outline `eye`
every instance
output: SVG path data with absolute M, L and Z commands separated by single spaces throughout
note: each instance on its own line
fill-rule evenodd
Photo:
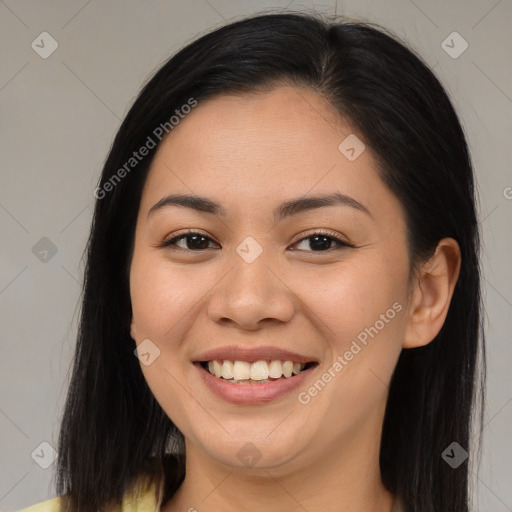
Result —
M 354 248 L 354 246 L 346 242 L 336 235 L 330 232 L 322 231 L 317 231 L 299 240 L 295 245 L 302 243 L 306 243 L 309 247 L 314 248 L 312 252 L 327 252 L 327 251 L 340 249 L 346 247 Z M 334 247 L 330 247 L 332 242 L 336 243 Z M 310 240 L 309 244 L 305 241 Z M 324 250 L 321 249 L 328 249 Z
M 167 247 L 173 250 L 187 250 L 195 252 L 206 250 L 209 242 L 216 243 L 205 235 L 197 231 L 189 230 L 183 234 L 163 241 L 160 247 Z M 331 232 L 317 231 L 305 237 L 304 237 L 294 244 L 307 243 L 306 241 L 310 239 L 309 247 L 313 248 L 313 252 L 325 252 L 340 249 L 344 247 L 354 248 L 355 246 L 346 242 Z M 186 247 L 180 247 L 175 244 L 183 239 L 187 239 L 189 243 L 185 242 Z M 335 247 L 330 247 L 333 242 L 335 243 Z M 172 246 L 179 247 L 176 249 Z
M 197 231 L 189 230 L 185 233 L 170 239 L 164 241 L 161 245 L 163 247 L 169 247 L 174 250 L 176 250 L 171 246 L 175 246 L 177 244 L 175 242 L 183 239 L 187 239 L 192 240 L 190 244 L 184 243 L 198 250 L 203 250 L 207 249 L 208 241 L 212 241 L 210 238 Z M 178 249 L 189 250 L 193 250 L 189 247 L 178 247 Z

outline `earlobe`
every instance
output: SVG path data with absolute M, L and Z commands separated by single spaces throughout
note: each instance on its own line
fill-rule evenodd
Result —
M 426 262 L 422 264 L 415 283 L 411 301 L 408 309 L 409 315 L 404 335 L 403 348 L 413 348 L 426 345 L 434 339 L 441 329 L 445 321 L 456 284 L 460 273 L 461 259 L 460 247 L 453 238 L 444 238 L 439 242 L 434 255 Z

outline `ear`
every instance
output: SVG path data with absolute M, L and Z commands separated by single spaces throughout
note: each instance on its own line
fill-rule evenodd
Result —
M 453 238 L 443 238 L 438 244 L 435 253 L 427 262 L 423 263 L 413 283 L 414 287 L 408 309 L 408 315 L 403 341 L 403 348 L 412 348 L 426 345 L 434 339 L 442 328 L 446 318 L 455 286 L 459 276 L 461 261 L 460 247 Z

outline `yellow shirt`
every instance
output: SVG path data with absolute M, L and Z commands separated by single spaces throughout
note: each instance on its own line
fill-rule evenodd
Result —
M 121 509 L 111 512 L 160 512 L 160 507 L 162 499 L 156 495 L 156 486 L 153 484 L 148 491 L 139 493 L 138 495 L 134 492 L 125 496 L 123 500 Z M 31 506 L 18 512 L 61 512 L 60 505 L 61 498 L 57 497 Z M 403 510 L 399 501 L 395 500 L 394 506 L 392 512 L 401 512 Z
M 160 512 L 161 497 L 157 496 L 155 483 L 146 492 L 136 489 L 130 493 L 127 493 L 123 499 L 121 509 L 117 508 L 112 510 L 112 512 Z M 20 512 L 61 512 L 61 498 L 58 497 L 30 506 L 19 511 Z

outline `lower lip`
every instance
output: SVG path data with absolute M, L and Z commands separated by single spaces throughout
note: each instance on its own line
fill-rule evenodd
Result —
M 262 384 L 239 384 L 227 382 L 226 380 L 214 376 L 209 371 L 202 367 L 197 361 L 194 365 L 198 370 L 207 387 L 217 396 L 231 403 L 245 405 L 254 405 L 267 403 L 290 392 L 300 386 L 304 381 L 317 366 L 317 364 L 300 373 L 289 378 L 281 378 L 277 380 Z

